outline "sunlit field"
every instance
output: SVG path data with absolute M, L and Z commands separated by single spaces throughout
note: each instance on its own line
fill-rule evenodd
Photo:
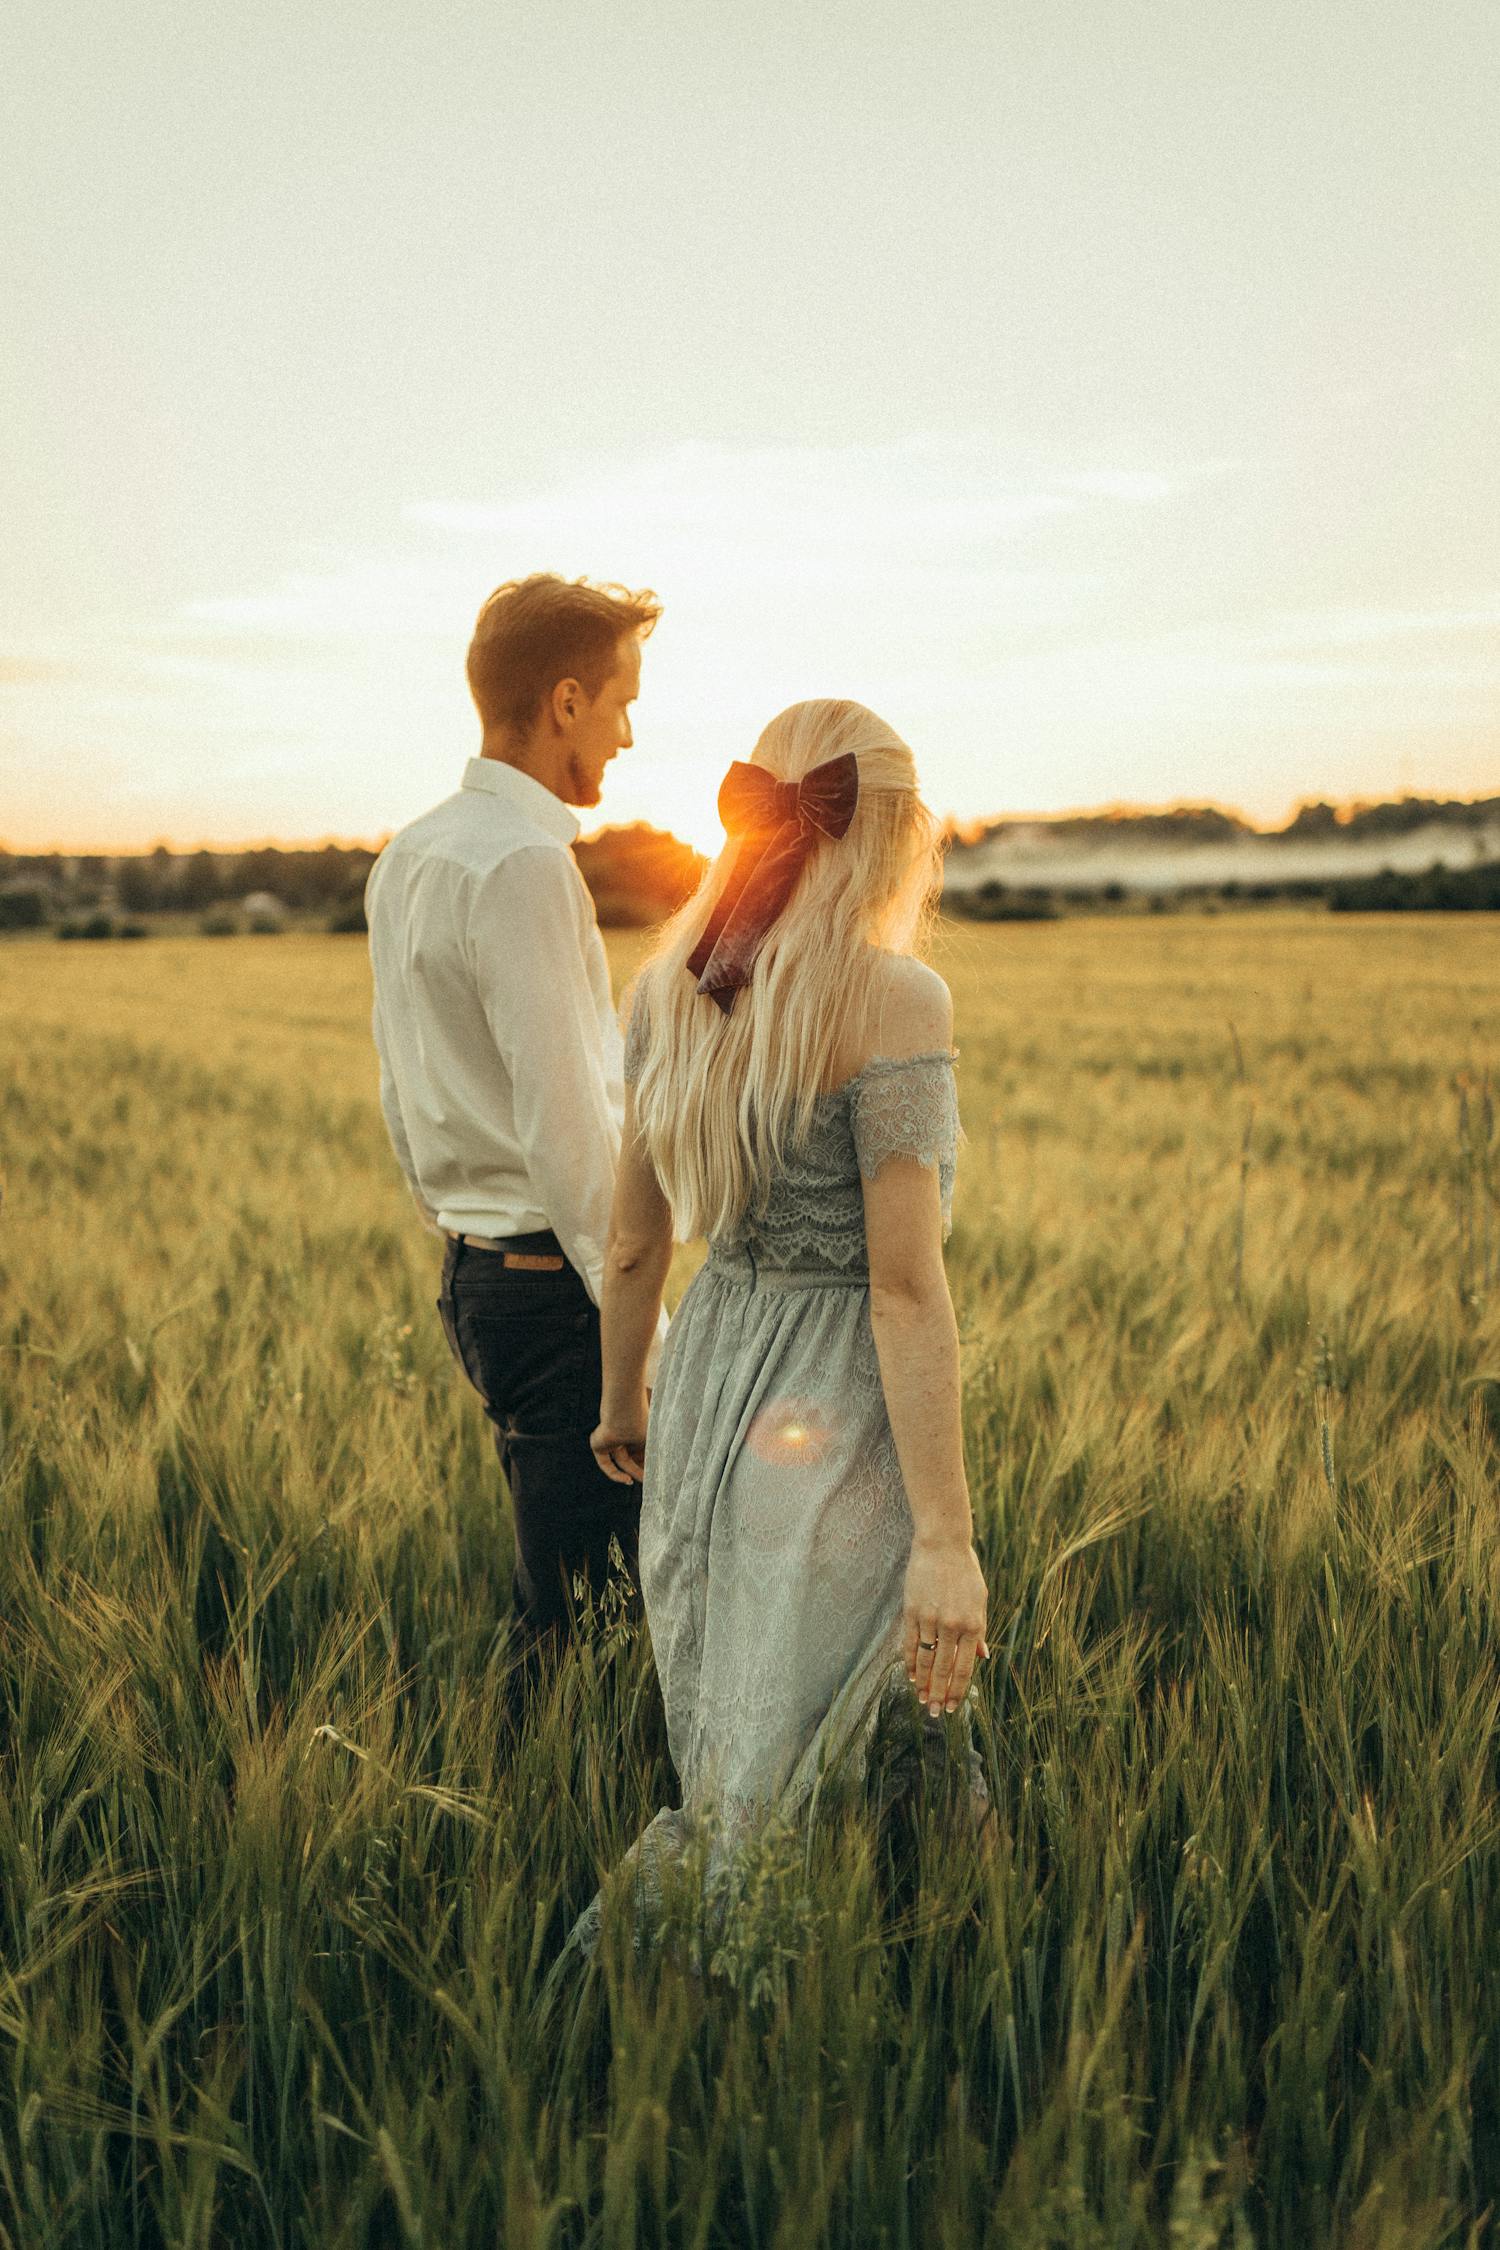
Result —
M 503 1719 L 510 1534 L 481 1411 L 449 1360 L 434 1309 L 437 1254 L 401 1187 L 377 1111 L 360 941 L 322 937 L 14 945 L 0 953 L 4 1201 L 0 1216 L 0 2240 L 30 2250 L 116 2245 L 690 2246 L 700 2250 L 967 2250 L 974 2245 L 1437 2247 L 1487 2241 L 1500 2188 L 1500 1208 L 1487 1072 L 1500 1063 L 1500 949 L 1492 919 L 1273 915 L 945 928 L 938 956 L 956 991 L 965 1145 L 949 1264 L 965 1356 L 967 1455 L 993 1620 L 975 1723 L 1001 1822 L 987 1865 L 932 1811 L 911 1865 L 847 1804 L 795 1851 L 770 1850 L 740 1922 L 696 1967 L 689 1935 L 638 1960 L 618 1919 L 595 1967 L 543 1992 L 563 1935 L 607 1868 L 672 1790 L 646 1640 L 605 1615 L 516 1736 Z

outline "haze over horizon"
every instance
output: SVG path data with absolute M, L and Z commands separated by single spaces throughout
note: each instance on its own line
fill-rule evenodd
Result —
M 152 837 L 150 844 L 62 843 L 35 842 L 19 846 L 0 832 L 0 850 L 21 856 L 130 857 L 164 848 L 177 857 L 202 850 L 224 855 L 272 850 L 294 852 L 332 848 L 347 850 L 383 847 L 393 830 L 363 834 L 327 832 L 297 837 L 272 833 L 237 837 Z M 998 824 L 1039 825 L 1076 819 L 1125 819 L 1212 809 L 1245 822 L 1258 834 L 1276 834 L 1288 826 L 1302 805 L 1321 801 L 1306 794 L 1287 806 L 1279 819 L 1255 822 L 1242 808 L 1205 798 L 1186 798 L 1159 804 L 1118 802 L 1057 808 L 1050 811 L 1016 807 L 962 820 L 947 816 L 964 836 Z M 609 809 L 607 777 L 605 801 L 599 807 L 578 811 L 583 842 L 644 819 L 643 815 L 615 818 Z M 1387 800 L 1351 798 L 1333 801 L 1335 811 L 1352 811 L 1358 806 Z M 1485 802 L 1492 792 L 1457 801 Z M 671 833 L 664 823 L 649 820 L 646 825 Z
M 721 18 L 675 0 L 627 18 L 567 0 L 507 12 L 260 0 L 237 16 L 186 18 L 164 0 L 18 0 L 0 73 L 0 266 L 14 301 L 0 341 L 0 386 L 11 442 L 0 468 L 0 838 L 14 849 L 145 849 L 160 840 L 376 839 L 451 789 L 478 737 L 461 670 L 471 618 L 492 584 L 538 567 L 655 586 L 667 608 L 647 653 L 636 737 L 587 828 L 642 819 L 711 847 L 717 780 L 779 706 L 812 693 L 852 694 L 880 709 L 912 742 L 933 807 L 964 822 L 1117 803 L 1217 802 L 1278 826 L 1299 799 L 1486 794 L 1500 787 L 1500 299 L 1494 142 L 1500 15 L 1481 0 L 1194 9 L 1187 0 L 934 0 L 920 26 L 889 0 L 754 0 Z

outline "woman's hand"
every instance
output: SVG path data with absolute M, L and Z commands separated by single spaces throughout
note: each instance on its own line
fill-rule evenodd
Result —
M 967 1694 L 976 1658 L 990 1655 L 986 1639 L 987 1589 L 973 1544 L 954 1541 L 917 1541 L 913 1542 L 906 1574 L 902 1620 L 906 1669 L 918 1698 L 932 1716 L 959 1709 Z
M 638 1401 L 621 1406 L 607 1398 L 601 1402 L 601 1419 L 590 1440 L 591 1448 L 599 1467 L 612 1481 L 629 1484 L 643 1481 L 645 1448 L 650 1394 L 642 1388 Z

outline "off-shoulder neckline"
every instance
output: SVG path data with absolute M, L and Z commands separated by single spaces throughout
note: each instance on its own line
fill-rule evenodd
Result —
M 916 1065 L 937 1062 L 957 1063 L 960 1051 L 956 1047 L 921 1051 L 905 1056 L 872 1055 L 861 1068 L 838 1086 L 817 1097 L 819 1104 L 831 1104 L 849 1095 L 855 1086 L 869 1076 L 898 1071 Z

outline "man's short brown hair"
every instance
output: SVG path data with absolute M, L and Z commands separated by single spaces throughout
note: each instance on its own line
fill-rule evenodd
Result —
M 526 736 L 558 681 L 575 677 L 589 696 L 596 697 L 614 668 L 620 640 L 629 634 L 647 638 L 662 612 L 654 593 L 540 573 L 500 586 L 484 601 L 467 655 L 467 679 L 483 725 Z

